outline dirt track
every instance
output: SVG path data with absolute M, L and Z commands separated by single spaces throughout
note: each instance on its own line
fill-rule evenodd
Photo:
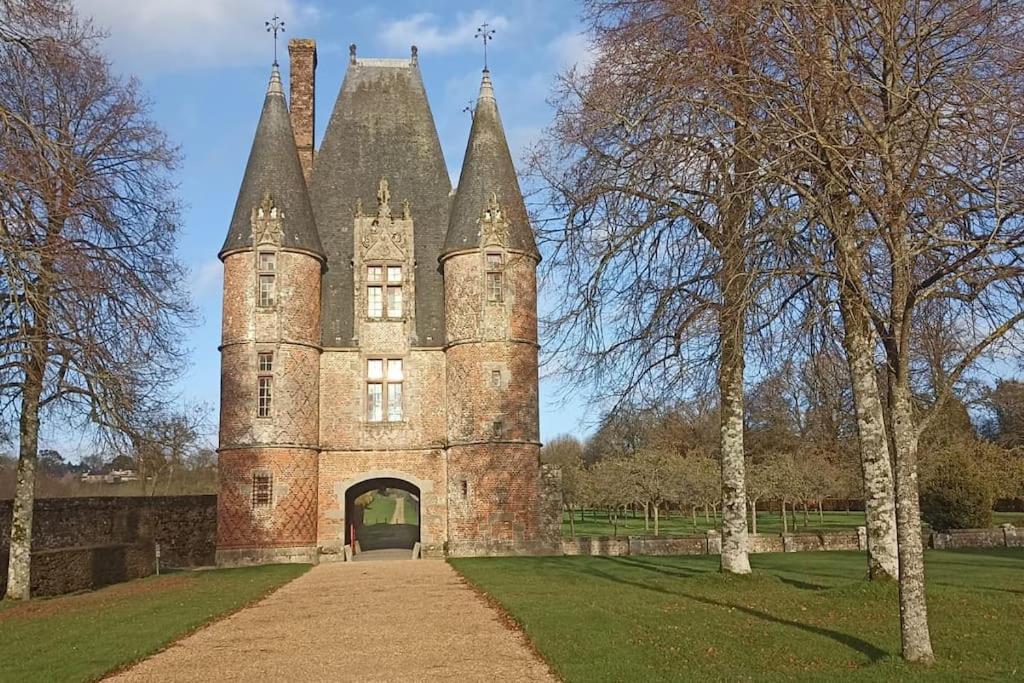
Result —
M 554 677 L 526 646 L 521 635 L 504 626 L 498 614 L 470 589 L 446 563 L 434 560 L 322 564 L 255 605 L 200 631 L 116 677 L 112 681 L 384 681 L 554 681 Z

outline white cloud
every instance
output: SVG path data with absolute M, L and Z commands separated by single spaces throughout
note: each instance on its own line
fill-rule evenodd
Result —
M 208 67 L 236 66 L 271 61 L 273 52 L 272 38 L 264 32 L 264 22 L 277 13 L 286 23 L 284 40 L 279 39 L 279 55 L 285 56 L 287 37 L 308 26 L 315 25 L 319 12 L 304 0 L 124 0 L 78 0 L 76 7 L 81 16 L 93 18 L 98 26 L 109 31 L 106 49 L 115 60 L 137 72 L 166 72 Z
M 597 48 L 586 34 L 576 30 L 571 30 L 557 36 L 548 46 L 561 68 L 570 68 L 574 66 L 586 72 L 593 64 L 597 56 Z
M 432 13 L 418 13 L 402 19 L 388 23 L 383 29 L 381 36 L 384 46 L 392 50 L 403 50 L 414 44 L 426 52 L 442 53 L 470 46 L 478 40 L 475 36 L 479 26 L 486 22 L 498 33 L 510 27 L 508 19 L 500 15 L 492 15 L 480 10 L 476 10 L 471 13 L 460 13 L 456 15 L 454 23 L 442 25 L 440 18 Z
M 203 261 L 193 268 L 191 282 L 191 291 L 194 302 L 201 304 L 205 298 L 212 294 L 218 294 L 222 287 L 223 269 L 219 259 L 214 258 Z

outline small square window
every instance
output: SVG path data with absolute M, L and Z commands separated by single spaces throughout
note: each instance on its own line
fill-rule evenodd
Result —
M 504 434 L 504 423 L 502 419 L 497 419 L 492 422 L 492 430 L 494 438 L 503 438 Z
M 491 378 L 490 380 L 491 386 L 497 388 L 501 386 L 501 371 L 497 369 L 491 370 Z
M 486 257 L 487 259 L 487 264 L 489 269 L 495 268 L 499 268 L 502 266 L 503 260 L 502 254 L 498 253 L 488 253 Z
M 402 283 L 402 270 L 401 266 L 387 266 L 387 283 Z
M 254 473 L 252 484 L 252 504 L 253 508 L 271 507 L 272 503 L 273 495 L 272 474 L 268 473 Z
M 274 272 L 276 269 L 276 254 L 273 252 L 259 252 L 259 270 L 263 272 Z
M 273 353 L 258 353 L 258 371 L 262 373 L 268 373 L 273 371 Z
M 383 281 L 383 266 L 367 266 L 367 281 L 370 282 L 378 283 Z

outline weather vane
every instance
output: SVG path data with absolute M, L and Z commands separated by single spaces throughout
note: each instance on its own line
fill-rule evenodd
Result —
M 474 100 L 470 99 L 467 105 L 463 110 L 464 113 L 468 113 L 472 117 L 475 113 Z
M 278 65 L 277 53 L 278 41 L 278 33 L 283 33 L 285 30 L 285 22 L 276 15 L 271 20 L 265 22 L 266 31 L 272 33 L 274 38 L 274 66 Z
M 491 29 L 489 23 L 485 22 L 477 30 L 475 37 L 482 39 L 484 48 L 484 71 L 488 70 L 487 46 L 489 41 L 493 40 L 495 30 Z

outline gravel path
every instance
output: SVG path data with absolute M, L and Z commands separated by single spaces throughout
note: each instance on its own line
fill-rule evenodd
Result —
M 195 633 L 110 680 L 115 681 L 419 681 L 552 681 L 556 680 L 528 648 L 522 636 L 503 624 L 498 614 L 473 592 L 447 563 L 434 560 L 321 564 L 259 603 Z

